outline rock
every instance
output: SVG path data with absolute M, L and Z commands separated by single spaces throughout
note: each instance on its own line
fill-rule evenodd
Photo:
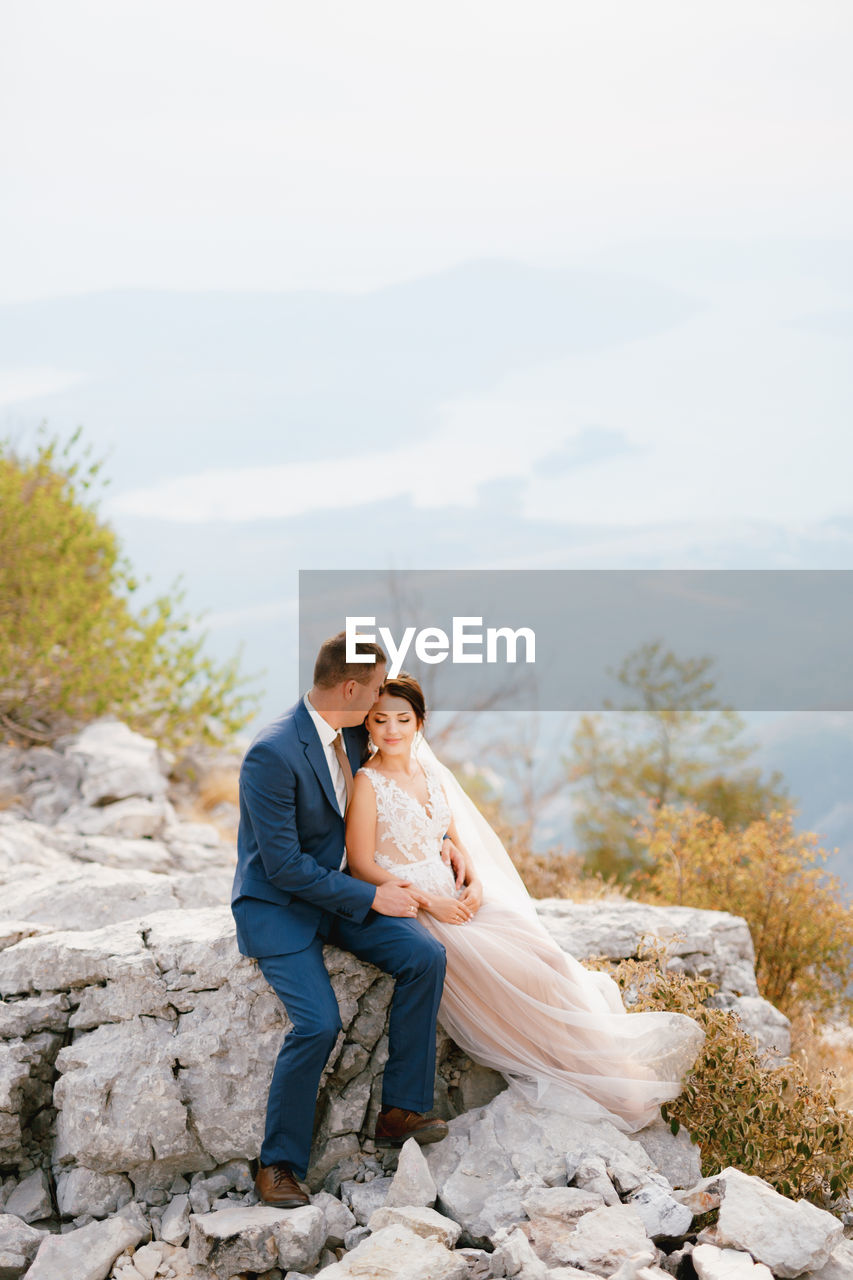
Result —
M 102 719 L 89 725 L 73 739 L 67 740 L 64 749 L 66 760 L 78 766 L 81 777 L 79 787 L 82 798 L 88 806 L 102 806 L 131 797 L 154 799 L 165 796 L 167 787 L 162 761 L 155 742 L 131 730 L 118 720 Z
M 699 1146 L 691 1141 L 688 1131 L 682 1125 L 676 1135 L 672 1134 L 670 1127 L 661 1116 L 657 1118 L 632 1137 L 642 1147 L 652 1164 L 666 1179 L 672 1188 L 684 1188 L 694 1186 L 701 1178 L 701 1152 Z
M 699 1280 L 771 1280 L 772 1272 L 764 1264 L 754 1262 L 749 1253 L 729 1248 L 720 1248 L 708 1243 L 696 1245 L 691 1256 Z
M 187 1194 L 179 1194 L 174 1196 L 167 1205 L 160 1224 L 160 1238 L 173 1245 L 182 1245 L 189 1234 L 189 1198 Z
M 571 1230 L 563 1236 L 558 1246 L 551 1242 L 551 1254 L 555 1264 L 566 1264 L 607 1277 L 611 1276 L 623 1262 L 637 1254 L 645 1255 L 644 1265 L 657 1260 L 657 1251 L 647 1234 L 641 1217 L 633 1206 L 621 1204 L 617 1206 L 605 1206 L 583 1216 Z
M 530 1219 L 553 1218 L 566 1223 L 573 1223 L 579 1218 L 604 1204 L 603 1198 L 598 1193 L 574 1187 L 543 1187 L 533 1189 L 525 1195 L 522 1201 L 524 1211 Z
M 322 1210 L 311 1205 L 291 1210 L 281 1210 L 261 1205 L 190 1216 L 189 1261 L 197 1266 L 203 1265 L 219 1280 L 229 1280 L 241 1271 L 265 1272 L 278 1264 L 286 1269 L 311 1268 L 317 1262 L 325 1237 L 325 1224 Z
M 853 1241 L 844 1238 L 834 1249 L 827 1263 L 821 1268 L 808 1274 L 807 1280 L 853 1280 Z
M 37 873 L 18 883 L 6 886 L 4 911 L 14 912 L 20 917 L 62 930 L 93 930 L 125 920 L 133 920 L 153 912 L 218 905 L 223 901 L 224 887 L 218 880 L 181 873 L 167 875 L 139 868 L 140 861 L 134 852 L 133 860 L 137 865 L 132 868 L 72 864 L 56 873 Z M 152 842 L 133 842 L 148 847 Z
M 671 1194 L 656 1184 L 649 1184 L 630 1194 L 628 1201 L 638 1212 L 650 1237 L 654 1239 L 679 1237 L 687 1233 L 692 1225 L 693 1213 L 687 1206 L 675 1200 Z
M 356 1218 L 349 1208 L 339 1199 L 325 1191 L 321 1191 L 311 1197 L 311 1203 L 323 1211 L 326 1236 L 324 1243 L 326 1247 L 338 1247 L 343 1245 L 348 1232 L 356 1225 Z
M 748 1252 L 755 1261 L 765 1263 L 777 1277 L 794 1277 L 823 1267 L 842 1238 L 842 1224 L 831 1214 L 804 1200 L 795 1202 L 779 1194 L 765 1181 L 730 1167 L 676 1197 L 698 1214 L 719 1205 L 719 1214 L 711 1243 Z
M 369 1227 L 366 1225 L 357 1225 L 349 1230 L 345 1236 L 344 1247 L 348 1252 L 354 1249 L 371 1234 Z
M 534 1108 L 506 1090 L 482 1108 L 451 1120 L 447 1138 L 430 1148 L 426 1158 L 438 1190 L 437 1209 L 462 1225 L 469 1243 L 480 1244 L 487 1235 L 487 1228 L 496 1224 L 480 1221 L 486 1200 L 523 1178 L 530 1179 L 521 1190 L 523 1196 L 564 1160 L 566 1151 L 620 1150 L 641 1167 L 651 1168 L 651 1162 L 641 1147 L 605 1121 L 591 1126 L 566 1114 Z
M 497 1277 L 505 1276 L 523 1280 L 547 1280 L 551 1273 L 549 1268 L 534 1251 L 526 1235 L 519 1228 L 505 1228 L 495 1236 L 495 1246 L 491 1260 L 491 1275 Z
M 359 1224 L 366 1225 L 374 1212 L 384 1205 L 392 1182 L 391 1177 L 380 1177 L 364 1183 L 347 1180 L 341 1184 L 341 1196 L 344 1203 L 351 1211 Z
M 624 1261 L 609 1280 L 670 1280 L 672 1273 L 653 1263 L 644 1262 L 645 1255 L 640 1253 Z
M 57 1204 L 61 1215 L 67 1218 L 74 1218 L 86 1211 L 94 1218 L 104 1218 L 133 1198 L 133 1187 L 129 1179 L 122 1175 L 96 1173 L 86 1168 L 75 1168 L 70 1170 L 59 1172 L 56 1179 Z
M 31 1227 L 18 1217 L 7 1213 L 0 1213 L 0 1280 L 16 1280 L 25 1270 L 35 1255 L 41 1241 L 47 1233 L 42 1230 Z
M 525 1198 L 533 1188 L 543 1188 L 543 1184 L 537 1178 L 525 1177 L 502 1185 L 486 1198 L 475 1218 L 468 1223 L 467 1232 L 468 1238 L 485 1245 L 493 1239 L 499 1230 L 513 1227 L 523 1219 L 525 1215 L 523 1204 Z
M 153 1280 L 164 1258 L 165 1246 L 162 1241 L 154 1241 L 136 1250 L 133 1256 L 133 1265 L 144 1280 Z
M 437 1193 L 435 1184 L 425 1157 L 420 1147 L 413 1137 L 405 1141 L 401 1149 L 397 1169 L 392 1179 L 385 1202 L 388 1207 L 403 1206 L 433 1206 Z
M 773 1060 L 778 1061 L 789 1056 L 791 1051 L 791 1021 L 763 997 L 744 995 L 735 997 L 732 1007 L 744 1029 L 753 1039 L 760 1048 L 770 1052 Z
M 459 1256 L 464 1257 L 469 1269 L 469 1280 L 488 1280 L 491 1275 L 491 1254 L 483 1250 L 467 1247 L 456 1250 Z
M 112 836 L 128 839 L 136 839 L 159 836 L 175 817 L 172 807 L 165 799 L 151 800 L 131 798 L 98 808 L 90 808 L 84 805 L 72 805 L 59 819 L 57 827 L 85 835 L 105 837 Z
M 401 1225 L 391 1225 L 371 1234 L 339 1262 L 320 1271 L 314 1280 L 348 1280 L 352 1277 L 358 1277 L 362 1280 L 469 1280 L 468 1263 L 433 1238 L 426 1239 Z
M 600 1197 L 605 1205 L 619 1205 L 620 1197 L 608 1175 L 605 1161 L 599 1156 L 584 1153 L 583 1157 L 576 1163 L 576 1170 L 572 1180 L 577 1188 L 594 1193 Z
M 736 995 L 759 996 L 754 970 L 755 956 L 749 928 L 742 918 L 726 913 L 687 907 L 661 906 L 632 902 L 573 902 L 561 899 L 544 899 L 535 903 L 539 918 L 562 948 L 582 960 L 599 954 L 613 960 L 637 956 L 644 939 L 656 937 L 667 942 L 674 969 L 707 977 L 719 987 Z
M 368 1224 L 370 1232 L 376 1232 L 387 1226 L 401 1225 L 425 1239 L 437 1239 L 449 1249 L 453 1249 L 459 1238 L 461 1230 L 458 1224 L 428 1207 L 383 1207 L 373 1213 Z
M 31 1268 L 27 1275 L 27 1280 L 100 1280 L 105 1280 L 116 1258 L 126 1249 L 139 1243 L 149 1232 L 148 1225 L 137 1205 L 131 1202 L 113 1216 L 64 1234 L 47 1236 L 42 1240 Z
M 53 1205 L 47 1178 L 43 1170 L 38 1169 L 19 1183 L 6 1202 L 4 1207 L 7 1214 L 12 1214 L 29 1223 L 50 1217 L 53 1212 Z

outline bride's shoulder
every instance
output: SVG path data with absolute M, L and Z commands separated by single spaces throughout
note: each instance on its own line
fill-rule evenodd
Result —
M 378 780 L 382 778 L 381 771 L 369 763 L 364 763 L 357 771 L 354 776 L 354 782 L 358 783 L 358 779 L 369 780 L 371 784 L 375 787 Z

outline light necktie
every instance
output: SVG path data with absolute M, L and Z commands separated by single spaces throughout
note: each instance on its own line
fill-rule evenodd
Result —
M 341 732 L 339 730 L 333 741 L 333 749 L 340 765 L 344 780 L 346 789 L 346 802 L 345 813 L 351 799 L 353 788 L 353 775 L 350 763 L 343 744 Z

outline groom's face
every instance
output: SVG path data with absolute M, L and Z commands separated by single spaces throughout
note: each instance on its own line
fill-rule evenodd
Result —
M 351 680 L 345 688 L 347 692 L 346 701 L 346 716 L 345 725 L 351 727 L 361 724 L 379 697 L 379 690 L 385 678 L 386 672 L 386 667 L 384 663 L 377 663 L 376 668 L 370 680 L 365 684 Z

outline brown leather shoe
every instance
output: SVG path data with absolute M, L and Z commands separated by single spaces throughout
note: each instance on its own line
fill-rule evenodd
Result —
M 265 1167 L 260 1167 L 255 1179 L 255 1188 L 259 1197 L 264 1202 L 281 1209 L 302 1207 L 310 1203 L 309 1197 L 299 1185 L 291 1169 L 282 1163 L 276 1163 Z
M 378 1117 L 375 1132 L 375 1140 L 377 1144 L 399 1147 L 411 1136 L 420 1146 L 441 1140 L 447 1135 L 448 1130 L 446 1122 L 437 1118 L 432 1118 L 416 1112 L 395 1107 L 382 1108 Z

